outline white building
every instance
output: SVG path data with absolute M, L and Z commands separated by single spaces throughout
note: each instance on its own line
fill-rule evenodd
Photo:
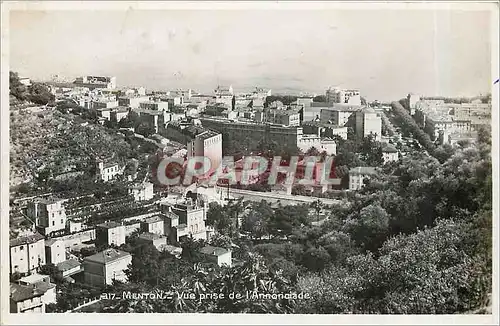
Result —
M 364 180 L 367 179 L 376 174 L 376 169 L 373 167 L 355 167 L 357 168 L 350 169 L 349 172 L 349 190 L 356 190 L 361 189 L 364 185 Z
M 399 153 L 397 149 L 390 145 L 389 145 L 382 147 L 382 151 L 384 163 L 398 161 L 399 157 Z
M 144 101 L 146 102 L 141 102 L 139 105 L 140 108 L 145 110 L 162 111 L 168 111 L 169 105 L 168 107 L 168 102 L 158 101 Z
M 92 105 L 91 103 L 92 108 L 96 110 L 109 109 L 117 108 L 119 105 L 118 106 L 118 101 L 115 99 L 111 99 L 109 100 L 100 100 L 92 101 Z
M 51 303 L 56 303 L 56 285 L 47 280 L 48 276 L 43 276 L 41 280 L 34 283 L 29 283 L 33 280 L 20 280 L 20 283 L 10 283 L 10 313 L 45 313 L 45 305 Z
M 31 84 L 31 79 L 27 77 L 19 77 L 19 82 L 22 84 L 26 86 L 30 86 Z
M 67 219 L 65 209 L 62 200 L 51 198 L 53 199 L 37 199 L 33 202 L 28 203 L 26 215 L 34 221 L 37 228 L 42 234 L 47 235 L 55 231 L 65 230 Z
M 356 112 L 356 136 L 360 139 L 365 138 L 371 134 L 375 136 L 375 140 L 380 140 L 382 133 L 382 120 L 380 114 L 376 112 L 373 109 L 369 108 L 364 110 Z
M 121 224 L 116 222 L 111 221 L 109 222 L 102 223 L 96 226 L 96 243 L 99 244 L 112 245 L 119 246 L 125 243 L 126 234 L 125 230 L 125 226 Z
M 354 89 L 354 90 L 335 88 L 329 88 L 326 92 L 326 102 L 331 103 L 340 103 L 356 105 L 361 105 L 361 99 L 359 90 Z
M 45 248 L 46 264 L 52 264 L 56 265 L 66 260 L 66 254 L 64 241 L 63 241 L 59 239 L 50 239 L 45 241 Z
M 145 201 L 150 200 L 152 199 L 154 195 L 153 190 L 153 184 L 149 182 L 144 182 L 144 183 L 133 185 L 133 186 L 129 188 L 129 193 L 133 196 L 135 201 Z
M 187 145 L 188 157 L 203 156 L 209 158 L 211 162 L 211 170 L 215 171 L 220 164 L 222 160 L 222 134 L 211 130 L 207 130 L 195 136 Z
M 299 138 L 297 142 L 297 146 L 302 152 L 306 152 L 313 147 L 317 149 L 320 153 L 325 152 L 329 155 L 336 155 L 336 143 L 333 139 L 323 138 L 319 136 L 312 134 L 306 134 L 308 135 L 303 135 Z
M 164 235 L 165 233 L 165 223 L 164 216 L 159 214 L 160 215 L 152 216 L 150 217 L 141 222 L 141 229 L 143 232 L 155 234 L 160 235 Z
M 83 263 L 84 269 L 84 278 L 86 283 L 92 286 L 97 286 L 104 287 L 113 283 L 113 279 L 118 281 L 127 282 L 127 278 L 125 272 L 124 272 L 132 262 L 132 256 L 126 252 L 114 249 L 108 249 L 93 255 L 85 258 Z
M 161 251 L 165 249 L 167 245 L 167 237 L 154 233 L 150 233 L 147 232 L 139 234 L 137 240 L 142 243 L 148 243 L 156 247 L 156 249 Z
M 215 263 L 219 266 L 223 266 L 230 267 L 232 266 L 232 255 L 230 250 L 224 248 L 211 246 L 206 246 L 202 248 L 201 247 L 200 252 L 204 257 L 207 261 Z
M 422 96 L 411 93 L 407 95 L 407 98 L 409 107 L 412 112 L 411 111 L 412 116 L 416 107 L 417 101 L 418 103 L 421 99 L 421 97 Z
M 149 96 L 140 96 L 133 95 L 129 96 L 122 96 L 118 98 L 118 105 L 121 106 L 125 107 L 129 107 L 133 109 L 136 109 L 140 107 L 140 103 L 149 101 Z
M 117 122 L 119 122 L 123 119 L 127 117 L 129 113 L 129 110 L 126 108 L 122 107 L 118 107 L 114 109 L 109 111 L 110 120 Z
M 183 237 L 187 237 L 191 236 L 197 240 L 207 240 L 208 237 L 207 232 L 207 228 L 205 223 L 206 219 L 206 213 L 208 209 L 208 205 L 205 203 L 194 203 L 190 200 L 185 200 L 185 202 L 172 205 L 164 204 L 161 206 L 162 212 L 165 216 L 165 235 L 168 236 L 170 243 L 176 243 Z
M 15 239 L 10 240 L 10 273 L 14 273 L 17 272 L 23 274 L 29 273 L 46 264 L 45 261 L 45 239 L 40 233 L 36 233 L 31 235 L 19 237 Z
M 325 108 L 321 108 L 320 115 L 320 121 L 323 123 L 329 123 L 335 125 L 341 126 L 341 127 L 346 125 L 350 118 L 353 114 L 361 109 L 361 107 L 341 105 L 336 105 L 331 107 Z
M 79 77 L 75 80 L 74 84 L 78 85 L 80 87 L 86 87 L 92 90 L 98 88 L 115 89 L 117 84 L 116 83 L 116 77 L 104 76 L 82 76 L 84 77 Z
M 24 286 L 32 286 L 34 290 L 38 290 L 43 292 L 42 300 L 45 304 L 56 303 L 56 285 L 50 282 L 50 275 L 44 275 L 35 273 L 30 275 L 29 275 L 22 278 L 17 281 L 18 284 Z
M 118 163 L 104 163 L 103 161 L 99 161 L 97 165 L 97 174 L 99 179 L 105 182 L 107 182 L 113 180 L 116 176 L 121 174 L 122 172 L 120 168 L 119 167 Z

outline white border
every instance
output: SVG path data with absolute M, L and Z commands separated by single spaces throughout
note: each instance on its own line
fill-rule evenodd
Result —
M 499 67 L 498 63 L 499 15 L 497 2 L 442 2 L 436 3 L 408 2 L 258 2 L 153 2 L 48 1 L 46 2 L 2 2 L 2 15 L 1 19 L 2 31 L 2 66 L 1 81 L 2 89 L 0 143 L 1 162 L 0 179 L 1 195 L 0 199 L 2 235 L 1 240 L 1 288 L 3 294 L 9 288 L 8 273 L 9 260 L 8 255 L 8 231 L 9 169 L 8 150 L 9 144 L 8 75 L 9 70 L 8 61 L 9 47 L 8 40 L 9 10 L 171 10 L 200 10 L 205 9 L 228 10 L 258 9 L 267 10 L 320 10 L 331 9 L 354 10 L 358 9 L 369 10 L 492 10 L 492 40 L 491 44 L 492 54 L 492 81 L 498 78 Z M 493 258 L 493 315 L 258 315 L 244 316 L 233 314 L 54 314 L 35 314 L 31 315 L 9 314 L 9 301 L 7 295 L 1 295 L 1 323 L 9 325 L 20 324 L 50 325 L 59 324 L 86 325 L 96 323 L 131 325 L 145 323 L 154 325 L 167 324 L 181 325 L 186 324 L 261 324 L 265 323 L 290 324 L 387 324 L 391 325 L 410 324 L 428 324 L 484 325 L 499 324 L 498 277 L 498 217 L 499 170 L 498 161 L 499 131 L 498 117 L 499 89 L 500 85 L 496 84 L 492 90 L 493 111 L 492 116 L 493 196 Z

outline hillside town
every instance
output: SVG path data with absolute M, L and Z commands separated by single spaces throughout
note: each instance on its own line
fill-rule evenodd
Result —
M 485 256 L 491 248 L 482 236 L 489 232 L 476 223 L 491 224 L 491 157 L 491 96 L 464 99 L 434 98 L 413 94 L 390 103 L 366 102 L 362 90 L 326 87 L 323 93 L 304 95 L 280 95 L 260 86 L 242 93 L 236 86 L 216 85 L 212 93 L 199 93 L 192 89 L 149 90 L 143 87 L 123 88 L 113 76 L 82 76 L 71 82 L 58 80 L 34 81 L 10 72 L 10 311 L 15 313 L 38 312 L 218 312 L 337 313 L 372 311 L 383 313 L 420 313 L 431 308 L 440 313 L 474 310 L 488 304 L 488 282 Z M 336 183 L 269 182 L 273 172 L 270 165 L 248 177 L 248 182 L 232 182 L 213 173 L 230 156 L 238 176 L 245 173 L 247 157 L 279 158 L 281 167 L 292 166 L 291 158 L 297 158 L 296 173 L 305 176 L 308 156 L 317 158 L 310 172 L 317 181 L 330 159 Z M 179 159 L 181 171 L 193 157 L 208 157 L 212 168 L 207 175 L 193 177 L 187 184 L 165 185 L 156 177 L 161 159 Z M 425 295 L 414 291 L 430 291 L 429 303 L 392 305 L 390 295 L 404 295 L 398 302 Z M 412 287 L 400 271 L 420 260 L 425 273 L 417 276 Z M 437 290 L 439 281 L 451 282 L 449 272 L 468 279 L 462 284 L 450 284 L 458 294 Z M 365 302 L 371 288 L 378 286 L 383 296 L 379 302 Z M 459 250 L 455 246 L 464 246 L 460 233 L 468 234 L 472 247 Z M 256 292 L 271 295 L 290 293 L 286 296 L 251 298 Z M 238 300 L 228 299 L 235 290 L 247 294 Z M 215 291 L 219 300 L 197 300 Z M 245 280 L 252 276 L 262 283 L 252 285 Z M 452 259 L 438 268 L 435 260 Z M 278 172 L 278 182 L 289 172 Z M 358 282 L 358 287 L 347 287 L 348 282 Z M 477 292 L 478 281 L 484 291 Z M 364 263 L 366 270 L 356 269 Z

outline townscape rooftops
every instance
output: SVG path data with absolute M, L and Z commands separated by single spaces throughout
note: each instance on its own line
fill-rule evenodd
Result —
M 378 173 L 375 167 L 356 167 L 349 170 L 349 172 L 350 175 L 370 175 Z
M 208 255 L 216 256 L 220 256 L 230 252 L 230 251 L 224 248 L 212 246 L 206 246 L 200 249 L 201 254 L 202 253 Z
M 110 263 L 114 261 L 119 260 L 126 257 L 131 257 L 130 253 L 123 251 L 115 249 L 106 249 L 106 250 L 85 258 L 84 260 L 87 261 L 99 263 L 104 264 Z
M 44 238 L 45 237 L 38 233 L 34 233 L 33 235 L 23 236 L 24 237 L 19 237 L 15 239 L 10 240 L 10 247 L 14 247 L 26 244 L 36 243 L 37 242 L 44 239 Z
M 56 243 L 59 242 L 64 242 L 60 239 L 49 239 L 45 241 L 45 246 L 51 246 Z
M 149 224 L 151 223 L 160 222 L 158 221 L 163 221 L 163 217 L 162 217 L 159 212 L 159 214 L 145 219 L 144 222 Z
M 48 278 L 50 276 L 46 275 L 43 275 L 35 273 L 21 278 L 18 281 L 21 283 L 33 284 L 44 281 L 44 279 Z
M 56 266 L 58 270 L 64 272 L 72 269 L 78 267 L 82 266 L 81 265 L 79 261 L 75 259 L 71 259 L 67 260 L 57 264 Z
M 43 204 L 48 205 L 54 204 L 62 201 L 62 199 L 55 197 L 51 196 L 53 197 L 43 198 L 39 198 L 35 200 L 35 202 Z
M 115 228 L 121 226 L 121 224 L 117 222 L 113 221 L 109 221 L 97 225 L 98 227 L 103 228 L 109 229 L 111 228 Z
M 309 126 L 313 126 L 326 128 L 337 129 L 346 129 L 348 128 L 344 126 L 340 126 L 335 124 L 322 122 L 320 121 L 306 121 L 302 123 L 302 125 Z
M 205 130 L 205 131 L 197 135 L 197 138 L 203 139 L 203 140 L 211 138 L 216 136 L 220 134 L 219 133 L 211 130 Z
M 10 283 L 10 298 L 15 302 L 20 302 L 37 297 L 38 297 L 42 296 L 45 292 L 46 291 L 41 291 L 41 289 L 36 289 L 34 285 L 22 285 L 14 283 Z
M 145 232 L 138 235 L 138 238 L 150 241 L 157 240 L 164 237 L 160 235 L 155 233 Z

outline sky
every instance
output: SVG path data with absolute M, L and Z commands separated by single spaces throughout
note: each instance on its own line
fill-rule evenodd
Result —
M 219 84 L 232 85 L 235 91 L 244 91 L 257 86 L 271 88 L 274 93 L 294 93 L 305 91 L 321 94 L 330 86 L 360 89 L 361 95 L 370 100 L 398 100 L 410 92 L 433 96 L 472 96 L 488 92 L 492 86 L 491 65 L 491 32 L 489 11 L 373 10 L 243 10 L 81 11 L 10 11 L 10 69 L 33 79 L 46 79 L 55 74 L 72 78 L 81 75 L 103 75 L 116 76 L 118 86 L 143 86 L 149 89 L 191 88 L 203 92 L 209 92 Z

